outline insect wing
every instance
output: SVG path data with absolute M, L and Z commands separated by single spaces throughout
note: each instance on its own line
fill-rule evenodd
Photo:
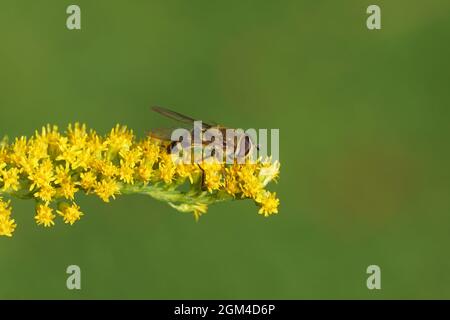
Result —
M 148 133 L 149 136 L 156 139 L 164 141 L 171 142 L 172 140 L 171 141 L 172 134 L 175 129 L 173 128 L 153 128 L 155 129 L 150 129 L 150 131 Z
M 193 125 L 193 123 L 198 120 L 193 118 L 174 111 L 170 110 L 169 109 L 157 106 L 153 106 L 155 107 L 152 107 L 152 110 L 170 119 L 184 123 Z M 207 123 L 202 122 L 203 128 L 207 129 L 208 128 L 212 127 L 212 125 Z

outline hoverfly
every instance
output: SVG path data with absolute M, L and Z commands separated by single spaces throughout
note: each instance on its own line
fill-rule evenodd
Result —
M 212 152 L 206 158 L 211 156 L 223 161 L 231 161 L 232 164 L 236 158 L 238 160 L 244 160 L 253 152 L 260 149 L 253 141 L 249 135 L 242 130 L 229 128 L 216 124 L 209 124 L 163 107 L 153 106 L 152 110 L 168 118 L 184 124 L 188 128 L 183 128 L 187 134 L 181 135 L 174 139 L 174 130 L 162 129 L 155 129 L 150 132 L 150 136 L 168 143 L 167 149 L 168 153 L 179 152 L 181 144 L 183 150 L 187 150 L 196 153 L 200 150 L 203 160 L 206 147 Z M 221 153 L 220 157 L 217 153 Z M 200 122 L 200 127 L 197 126 Z

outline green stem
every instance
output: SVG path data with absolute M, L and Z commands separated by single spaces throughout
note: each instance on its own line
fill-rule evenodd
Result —
M 123 185 L 121 188 L 121 194 L 141 194 L 148 195 L 158 200 L 166 202 L 191 204 L 202 203 L 209 204 L 222 201 L 233 199 L 233 197 L 223 192 L 219 193 L 209 193 L 205 191 L 201 192 L 184 192 L 173 189 L 168 189 L 158 185 Z

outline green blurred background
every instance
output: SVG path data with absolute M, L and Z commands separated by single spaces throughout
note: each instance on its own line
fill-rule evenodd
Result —
M 88 298 L 191 299 L 412 298 L 450 298 L 450 256 L 447 250 L 450 239 L 449 108 L 450 46 L 449 1 L 382 1 L 105 1 L 40 1 L 0 1 L 0 135 L 29 135 L 48 122 L 64 127 L 70 122 L 82 121 L 104 134 L 118 122 L 126 124 L 142 137 L 150 127 L 159 127 L 167 122 L 149 110 L 150 105 L 159 104 L 189 114 L 236 127 L 280 128 L 281 180 L 271 188 L 281 197 L 280 215 L 265 219 L 257 214 L 257 209 L 251 201 L 216 204 L 197 224 L 190 215 L 178 213 L 165 204 L 142 196 L 121 197 L 108 205 L 93 197 L 81 197 L 78 201 L 86 216 L 72 228 L 60 222 L 51 230 L 34 225 L 34 203 L 15 199 L 13 216 L 19 224 L 13 238 L 0 238 L 0 298 Z M 67 5 L 75 3 L 82 8 L 82 31 L 68 31 L 65 26 Z M 369 31 L 366 27 L 366 6 L 375 3 L 382 7 L 382 31 Z M 66 267 L 72 263 L 82 267 L 82 291 L 66 290 Z M 366 286 L 366 268 L 373 263 L 382 267 L 382 290 L 369 291 Z

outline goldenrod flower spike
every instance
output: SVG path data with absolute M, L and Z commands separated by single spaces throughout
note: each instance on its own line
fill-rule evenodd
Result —
M 132 131 L 123 126 L 117 125 L 105 136 L 101 136 L 83 124 L 76 123 L 69 126 L 65 134 L 61 134 L 56 126 L 48 125 L 31 137 L 20 137 L 9 143 L 7 136 L 0 141 L 0 235 L 11 237 L 16 228 L 15 220 L 11 216 L 11 201 L 4 198 L 32 199 L 36 200 L 36 212 L 34 218 L 37 224 L 44 227 L 52 227 L 56 222 L 56 218 L 60 217 L 64 223 L 73 225 L 84 215 L 75 201 L 76 193 L 95 194 L 104 201 L 108 202 L 120 195 L 133 194 L 143 194 L 168 203 L 172 207 L 181 212 L 191 212 L 197 221 L 201 215 L 206 213 L 209 205 L 226 200 L 252 199 L 259 208 L 259 214 L 266 216 L 278 213 L 279 198 L 265 189 L 269 182 L 276 180 L 279 174 L 280 163 L 270 159 L 260 159 L 254 163 L 230 164 L 211 162 L 204 162 L 200 164 L 175 164 L 167 150 L 167 143 L 150 137 L 137 140 Z

